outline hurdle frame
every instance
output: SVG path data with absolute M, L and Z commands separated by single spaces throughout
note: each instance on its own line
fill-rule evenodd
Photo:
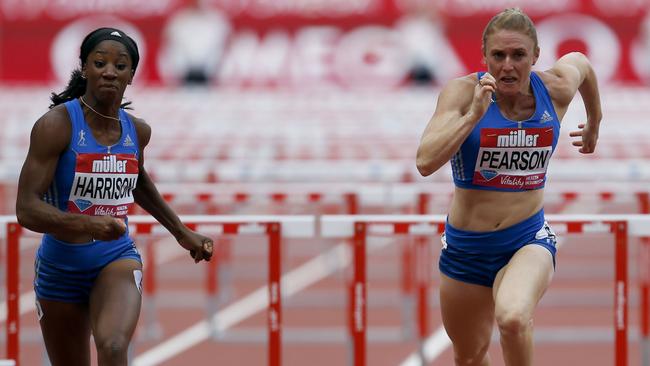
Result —
M 367 206 L 384 205 L 392 209 L 401 209 L 400 213 L 426 215 L 435 201 L 439 205 L 444 200 L 450 200 L 453 195 L 453 187 L 445 183 L 435 182 L 363 183 L 359 184 L 341 183 L 255 183 L 173 183 L 161 184 L 159 188 L 166 200 L 172 202 L 178 197 L 190 197 L 208 209 L 202 214 L 213 215 L 225 214 L 217 203 L 225 202 L 241 204 L 263 201 L 281 205 L 291 203 L 314 204 L 335 200 L 344 208 L 344 214 L 359 214 Z M 650 214 L 649 194 L 650 190 L 646 185 L 637 183 L 601 182 L 587 187 L 575 182 L 556 182 L 545 189 L 545 202 L 559 203 L 564 206 L 577 202 L 582 199 L 595 199 L 604 203 L 637 203 L 637 213 Z M 425 238 L 419 236 L 414 238 L 414 243 L 402 246 L 402 275 L 401 287 L 403 298 L 402 316 L 405 321 L 403 331 L 405 337 L 418 336 L 414 325 L 423 321 L 421 308 L 428 306 L 426 299 L 415 293 L 422 290 L 422 285 L 417 283 L 419 274 L 412 270 L 424 264 L 413 262 L 420 259 L 415 254 Z M 650 291 L 650 273 L 640 277 L 639 290 L 642 295 L 642 328 L 644 366 L 650 366 Z M 210 296 L 207 313 L 213 313 L 217 306 L 216 267 L 222 263 L 222 258 L 218 258 L 216 262 L 211 262 L 207 270 L 206 287 Z M 645 262 L 650 263 L 650 238 L 642 238 L 642 250 L 649 259 Z M 320 232 L 318 213 L 311 213 L 316 215 L 316 233 Z M 413 317 L 409 312 L 414 306 L 418 309 Z M 419 333 L 427 330 L 420 327 Z M 415 302 L 416 297 L 420 303 Z
M 314 217 L 307 215 L 283 216 L 254 216 L 180 216 L 181 221 L 191 228 L 201 230 L 202 227 L 214 229 L 223 234 L 261 234 L 268 237 L 269 254 L 268 283 L 268 295 L 269 301 L 267 310 L 268 344 L 268 366 L 281 366 L 282 345 L 281 330 L 282 326 L 281 287 L 281 249 L 283 237 L 314 237 Z M 15 216 L 0 216 L 0 238 L 5 237 L 7 241 L 7 283 L 6 290 L 7 312 L 6 331 L 7 355 L 8 361 L 13 361 L 16 366 L 20 366 L 19 287 L 20 241 L 22 229 Z M 133 235 L 152 232 L 152 226 L 160 225 L 152 216 L 129 216 L 129 233 Z
M 441 234 L 444 230 L 445 216 L 441 215 L 326 215 L 321 218 L 321 232 L 324 237 L 354 238 L 355 247 L 354 254 L 354 287 L 363 290 L 354 293 L 350 301 L 353 303 L 355 322 L 350 331 L 354 338 L 354 366 L 366 366 L 366 334 L 367 326 L 365 321 L 367 309 L 366 282 L 366 258 L 361 256 L 365 251 L 367 235 L 393 235 L 397 234 L 428 235 Z M 628 261 L 627 257 L 629 236 L 645 237 L 650 235 L 650 215 L 546 215 L 547 221 L 556 224 L 566 224 L 565 233 L 608 232 L 614 234 L 615 255 L 614 302 L 615 366 L 628 366 Z M 423 320 L 428 316 L 422 316 L 418 325 L 420 329 L 428 327 Z M 418 296 L 428 296 L 426 291 L 418 291 Z M 417 303 L 425 303 L 420 299 Z
M 353 239 L 354 246 L 354 278 L 349 293 L 352 312 L 349 325 L 354 347 L 354 365 L 359 366 L 366 364 L 366 314 L 367 310 L 365 245 L 368 235 L 383 234 L 407 234 L 419 236 L 427 236 L 440 233 L 444 230 L 445 217 L 441 215 L 323 215 L 320 219 L 321 236 Z M 281 336 L 280 247 L 283 234 L 290 232 L 290 236 L 314 237 L 315 217 L 307 215 L 297 216 L 182 216 L 181 220 L 196 228 L 202 225 L 220 226 L 222 234 L 249 233 L 269 235 L 269 258 L 278 263 L 269 267 L 269 304 L 267 314 L 269 333 L 269 366 L 281 365 Z M 595 232 L 609 232 L 614 234 L 616 252 L 614 297 L 615 361 L 616 366 L 627 365 L 628 349 L 628 282 L 627 257 L 628 237 L 650 237 L 650 215 L 547 215 L 545 219 L 555 224 L 565 225 L 566 233 Z M 7 240 L 7 356 L 19 366 L 19 302 L 18 281 L 20 236 L 22 229 L 13 216 L 0 216 L 0 229 Z M 139 231 L 138 225 L 143 225 L 143 231 L 151 230 L 150 226 L 158 223 L 150 216 L 131 216 L 128 227 L 135 227 L 134 234 Z M 418 292 L 419 296 L 428 296 L 426 290 Z M 420 316 L 419 326 L 428 317 Z

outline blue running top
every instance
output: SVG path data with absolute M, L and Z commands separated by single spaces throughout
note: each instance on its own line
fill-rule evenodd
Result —
M 493 102 L 454 156 L 450 160 L 455 185 L 460 188 L 497 191 L 522 191 L 540 189 L 545 185 L 547 168 L 559 137 L 560 123 L 547 89 L 538 75 L 531 71 L 530 81 L 535 99 L 535 111 L 530 118 L 522 121 L 509 120 L 502 115 L 498 105 Z M 479 80 L 485 72 L 478 72 Z
M 134 203 L 133 191 L 136 186 L 138 174 L 139 148 L 135 125 L 124 110 L 120 109 L 121 136 L 117 143 L 111 146 L 100 145 L 95 139 L 85 119 L 78 98 L 65 103 L 71 122 L 71 138 L 67 148 L 59 157 L 54 178 L 48 190 L 43 196 L 44 201 L 53 205 L 63 211 L 88 215 L 109 215 L 115 217 L 125 217 L 129 209 Z

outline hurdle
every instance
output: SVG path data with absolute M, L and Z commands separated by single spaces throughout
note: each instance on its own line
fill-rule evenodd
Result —
M 315 236 L 319 235 L 319 205 L 335 203 L 343 214 L 359 214 L 360 199 L 369 199 L 375 202 L 383 199 L 385 191 L 381 185 L 365 186 L 361 188 L 353 184 L 268 184 L 264 185 L 247 183 L 238 184 L 220 183 L 166 184 L 158 184 L 158 191 L 171 206 L 178 202 L 195 204 L 200 214 L 211 215 L 238 214 L 237 210 L 225 210 L 223 205 L 244 205 L 254 203 L 261 203 L 279 206 L 284 205 L 308 205 L 308 214 L 315 215 Z M 215 256 L 206 267 L 205 290 L 208 297 L 206 305 L 206 316 L 210 317 L 216 313 L 223 297 L 221 295 L 229 293 L 229 284 L 226 280 L 230 277 L 230 266 L 231 238 L 217 237 L 214 244 Z M 153 262 L 156 255 L 155 243 L 147 238 L 148 232 L 140 232 L 145 235 L 143 248 L 146 253 L 146 260 L 148 264 L 143 287 L 144 296 L 143 307 L 148 310 L 143 314 L 142 340 L 159 339 L 162 335 L 162 330 L 156 318 L 157 308 L 157 270 Z M 220 337 L 214 326 L 211 337 L 216 340 Z M 136 206 L 132 214 L 143 214 L 142 210 Z
M 303 205 L 335 202 L 347 214 L 368 213 L 372 208 L 385 207 L 388 214 L 401 213 L 411 213 L 421 215 L 432 214 L 450 201 L 453 194 L 453 185 L 445 183 L 330 183 L 326 184 L 303 182 L 299 183 L 268 183 L 264 184 L 248 183 L 233 184 L 229 183 L 180 183 L 160 184 L 159 189 L 169 203 L 193 201 L 197 206 L 205 209 L 201 214 L 238 214 L 220 209 L 223 204 L 271 203 L 275 205 L 292 204 Z M 560 213 L 568 205 L 581 199 L 594 200 L 604 204 L 622 203 L 636 205 L 634 212 L 650 213 L 648 201 L 650 190 L 644 183 L 599 182 L 588 186 L 578 182 L 556 182 L 545 189 L 545 203 L 559 205 L 553 213 Z M 426 303 L 426 298 L 415 293 L 424 290 L 418 280 L 425 272 L 425 278 L 429 262 L 428 257 L 417 256 L 418 251 L 426 250 L 425 237 L 415 236 L 412 242 L 401 246 L 401 289 L 403 297 L 402 314 L 404 327 L 403 332 L 406 339 L 427 331 L 416 324 L 426 321 L 420 309 L 428 307 Z M 208 313 L 214 313 L 218 286 L 216 266 L 221 270 L 227 267 L 228 255 L 218 258 L 208 269 L 206 288 L 209 298 Z M 650 333 L 650 319 L 646 314 L 650 313 L 650 274 L 645 281 L 641 270 L 640 290 L 646 300 L 642 303 L 643 337 L 648 340 Z M 316 234 L 320 233 L 317 206 L 310 206 L 309 214 L 316 215 Z M 645 342 L 647 346 L 643 347 L 646 360 L 645 366 L 650 366 L 650 340 Z M 650 241 L 647 250 L 648 261 L 639 263 L 650 263 Z M 145 285 L 151 299 L 155 298 L 155 291 L 149 291 Z M 227 238 L 217 246 L 227 247 Z M 149 271 L 148 275 L 155 276 L 154 271 Z M 642 254 L 638 260 L 644 260 Z M 642 237 L 642 242 L 649 240 Z M 151 280 L 144 283 L 155 283 Z
M 328 215 L 322 217 L 321 229 L 324 237 L 352 238 L 354 242 L 353 258 L 354 268 L 354 277 L 350 286 L 352 290 L 348 292 L 353 309 L 352 320 L 349 325 L 349 331 L 354 340 L 353 360 L 355 366 L 366 366 L 366 318 L 367 308 L 365 247 L 368 235 L 387 235 L 406 234 L 424 236 L 441 234 L 444 230 L 445 217 L 440 215 L 403 215 L 399 216 L 383 215 L 334 216 Z M 650 235 L 650 217 L 646 215 L 549 215 L 545 218 L 554 224 L 556 232 L 575 233 L 592 233 L 597 232 L 614 234 L 615 255 L 614 302 L 615 366 L 626 366 L 628 361 L 628 265 L 627 257 L 628 236 L 642 237 Z M 429 317 L 425 316 L 420 319 L 419 326 L 421 335 L 428 325 L 423 320 Z M 428 296 L 426 289 L 418 293 L 419 296 Z M 421 346 L 424 339 L 419 339 Z M 420 310 L 426 313 L 426 309 Z
M 642 355 L 641 359 L 644 366 L 650 366 L 650 267 L 650 237 L 646 236 L 641 238 L 640 254 L 638 258 L 639 268 L 639 284 L 640 288 L 639 292 L 641 299 L 640 307 L 641 337 L 641 349 Z M 643 214 L 650 214 L 650 195 L 646 192 L 638 193 L 638 197 L 640 205 L 640 209 Z
M 22 228 L 13 217 L 13 221 L 0 218 L 0 230 L 5 232 L 3 236 L 7 238 L 6 259 L 6 301 L 7 305 L 6 336 L 6 351 L 7 363 L 13 362 L 14 365 L 19 366 L 19 331 L 20 327 L 19 318 L 19 240 Z
M 219 234 L 254 235 L 263 235 L 267 237 L 269 250 L 267 327 L 268 331 L 268 366 L 281 366 L 281 333 L 282 315 L 280 278 L 282 270 L 281 265 L 281 250 L 283 238 L 297 237 L 314 237 L 314 218 L 310 216 L 181 216 L 181 220 L 189 227 L 204 232 L 210 232 Z M 9 361 L 13 361 L 16 366 L 20 366 L 20 348 L 19 337 L 20 333 L 19 316 L 19 248 L 22 229 L 14 216 L 0 216 L 0 228 L 7 230 L 0 237 L 7 237 L 7 289 L 6 356 Z M 151 233 L 159 225 L 153 217 L 147 216 L 130 216 L 129 221 L 129 230 L 133 234 Z
M 559 188 L 551 189 L 547 193 L 551 200 L 562 202 L 563 207 L 584 197 L 595 198 L 601 202 L 613 202 L 617 201 L 637 204 L 637 212 L 643 214 L 650 214 L 650 190 L 646 187 L 635 185 L 630 185 L 621 191 L 615 190 L 613 183 L 587 188 L 583 190 L 570 189 L 568 185 L 559 185 Z M 650 366 L 650 236 L 640 236 L 641 243 L 639 249 L 639 255 L 637 259 L 639 270 L 638 274 L 640 303 L 639 310 L 641 345 L 640 349 L 643 366 Z M 396 195 L 405 194 L 413 201 L 413 196 L 417 195 L 417 213 L 421 215 L 428 214 L 430 202 L 436 194 L 439 196 L 450 197 L 451 192 L 444 192 L 436 191 L 421 185 L 411 186 L 399 185 L 394 187 Z M 404 265 L 404 271 L 408 272 L 409 268 L 417 270 L 419 267 L 408 266 Z M 404 277 L 408 280 L 413 280 L 413 274 L 405 273 Z M 410 285 L 406 285 L 407 291 L 414 287 Z M 404 249 L 409 250 L 409 246 Z
M 408 215 L 392 216 L 382 215 L 338 216 L 326 215 L 321 217 L 321 233 L 324 237 L 352 239 L 353 243 L 354 278 L 350 285 L 348 293 L 350 304 L 349 331 L 353 338 L 354 365 L 365 365 L 366 355 L 366 285 L 365 248 L 368 235 L 383 235 L 406 234 L 422 237 L 436 235 L 444 231 L 444 217 L 437 215 Z M 278 265 L 269 265 L 269 303 L 267 312 L 269 339 L 269 365 L 281 365 L 281 295 L 279 283 L 281 237 L 314 237 L 315 219 L 311 216 L 183 216 L 182 220 L 198 230 L 227 234 L 255 234 L 268 236 L 270 252 L 269 261 Z M 617 366 L 625 365 L 627 360 L 628 311 L 627 236 L 640 237 L 650 236 L 650 218 L 646 215 L 548 215 L 547 219 L 552 222 L 557 232 L 578 233 L 600 232 L 614 234 L 616 251 L 615 290 L 615 334 L 616 344 L 615 361 Z M 7 291 L 8 312 L 7 329 L 7 357 L 18 362 L 19 332 L 18 313 L 18 251 L 21 228 L 15 221 L 15 217 L 0 217 L 8 242 Z M 417 284 L 420 290 L 418 294 L 419 334 L 421 338 L 427 334 L 428 307 L 426 301 L 430 279 L 425 278 Z M 158 224 L 150 217 L 132 216 L 129 223 L 132 233 L 150 232 Z

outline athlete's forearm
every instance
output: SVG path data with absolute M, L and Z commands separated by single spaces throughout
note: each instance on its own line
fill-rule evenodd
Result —
M 470 112 L 462 116 L 449 118 L 445 121 L 432 121 L 432 126 L 423 136 L 417 154 L 417 159 L 416 163 L 418 170 L 423 176 L 427 176 L 433 173 L 439 169 L 450 160 L 452 156 L 456 153 L 476 124 L 477 120 Z
M 31 198 L 29 199 L 21 199 L 17 200 L 16 211 L 17 218 L 20 225 L 30 230 L 41 233 L 49 233 L 56 236 L 61 235 L 90 234 L 90 229 L 89 216 L 85 215 L 65 212 L 37 198 Z
M 602 119 L 602 114 L 600 98 L 596 75 L 592 67 L 589 66 L 584 79 L 579 88 L 579 91 L 583 100 L 587 116 L 587 123 L 594 124 L 596 128 Z

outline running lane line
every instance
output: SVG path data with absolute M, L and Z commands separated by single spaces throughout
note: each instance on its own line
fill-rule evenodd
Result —
M 428 363 L 435 359 L 451 345 L 451 341 L 448 336 L 443 326 L 440 326 L 436 331 L 425 340 L 423 347 L 425 362 Z M 408 356 L 399 366 L 418 366 L 422 365 L 419 354 L 416 352 Z
M 218 331 L 224 331 L 230 327 L 255 314 L 266 309 L 268 304 L 268 286 L 264 285 L 240 300 L 228 306 L 213 316 L 211 320 L 205 320 L 201 321 L 136 357 L 133 361 L 133 366 L 152 366 L 157 365 L 181 353 L 207 339 L 211 336 L 211 321 Z M 339 270 L 348 266 L 351 261 L 350 254 L 346 243 L 340 243 L 333 248 L 319 255 L 284 275 L 281 280 L 282 298 L 287 298 Z M 394 242 L 389 239 L 373 240 L 372 245 L 368 245 L 369 252 Z

